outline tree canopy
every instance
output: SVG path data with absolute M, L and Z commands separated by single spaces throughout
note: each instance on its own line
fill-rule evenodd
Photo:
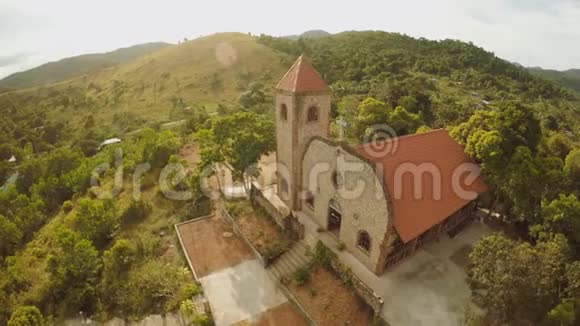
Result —
M 244 187 L 248 177 L 255 176 L 258 171 L 255 168 L 262 155 L 266 154 L 274 149 L 275 145 L 274 126 L 271 120 L 252 112 L 237 112 L 229 115 L 218 117 L 212 119 L 209 128 L 199 130 L 194 136 L 200 143 L 202 166 L 207 166 L 217 163 L 224 163 L 227 167 L 231 167 L 232 173 L 234 180 L 244 181 Z

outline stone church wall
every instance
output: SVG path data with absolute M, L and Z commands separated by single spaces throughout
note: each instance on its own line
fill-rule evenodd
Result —
M 330 142 L 316 137 L 310 144 L 305 153 L 303 163 L 303 182 L 304 188 L 310 191 L 314 199 L 313 207 L 303 202 L 302 206 L 304 212 L 312 217 L 321 228 L 327 229 L 329 206 L 330 201 L 334 200 L 340 207 L 342 214 L 342 222 L 338 238 L 345 246 L 347 250 L 357 258 L 372 271 L 377 272 L 384 252 L 384 239 L 390 218 L 382 182 L 369 164 L 358 157 L 345 150 L 339 145 L 334 145 Z M 360 231 L 365 231 L 369 233 L 371 240 L 371 247 L 368 253 L 357 245 L 358 236 Z M 332 175 L 335 170 L 341 176 L 337 187 L 333 184 Z

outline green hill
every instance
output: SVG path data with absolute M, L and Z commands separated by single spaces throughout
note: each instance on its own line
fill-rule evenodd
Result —
M 536 75 L 556 82 L 563 86 L 568 88 L 574 91 L 580 95 L 580 69 L 571 69 L 563 71 L 551 70 L 547 69 L 543 69 L 539 67 L 531 67 L 527 69 L 532 73 Z
M 103 69 L 63 82 L 0 94 L 0 111 L 4 117 L 20 117 L 29 121 L 37 115 L 43 120 L 63 122 L 74 130 L 82 131 L 82 127 L 88 118 L 93 119 L 103 132 L 115 134 L 162 122 L 178 120 L 188 117 L 186 108 L 215 110 L 219 104 L 230 105 L 237 102 L 238 97 L 251 81 L 261 80 L 270 86 L 281 77 L 291 62 L 290 58 L 266 46 L 257 43 L 255 38 L 238 32 L 214 35 L 175 45 L 168 46 L 124 64 Z M 28 125 L 41 126 L 41 122 L 27 122 Z M 20 133 L 11 137 L 18 139 L 22 137 Z
M 323 30 L 310 30 L 297 35 L 292 35 L 284 36 L 284 38 L 295 40 L 297 40 L 301 38 L 309 38 L 313 39 L 314 38 L 318 38 L 332 35 L 332 34 Z
M 156 51 L 169 45 L 170 44 L 158 42 L 159 43 L 147 43 L 119 49 L 109 52 L 82 55 L 63 59 L 56 62 L 50 62 L 26 71 L 15 73 L 1 80 L 0 81 L 0 92 L 3 89 L 10 89 L 25 88 L 53 83 L 96 71 L 105 68 L 131 61 L 140 56 Z
M 497 57 L 492 53 L 470 43 L 454 40 L 435 41 L 424 39 L 416 39 L 405 35 L 378 31 L 346 32 L 321 38 L 296 41 L 266 36 L 262 36 L 258 41 L 294 57 L 303 52 L 310 57 L 316 67 L 326 80 L 332 84 L 334 99 L 338 100 L 350 95 L 360 97 L 371 96 L 388 103 L 392 107 L 400 105 L 419 115 L 431 127 L 445 127 L 465 121 L 475 110 L 485 108 L 504 100 L 518 100 L 533 108 L 544 123 L 555 129 L 573 130 L 579 135 L 580 104 L 573 93 L 551 81 L 534 75 L 523 68 Z M 549 123 L 558 120 L 556 124 Z
M 519 100 L 533 109 L 544 125 L 554 130 L 564 130 L 579 136 L 580 117 L 578 100 L 572 93 L 552 82 L 534 75 L 472 44 L 453 40 L 433 41 L 384 32 L 346 32 L 319 38 L 304 38 L 296 40 L 266 36 L 255 37 L 239 33 L 217 34 L 166 47 L 123 64 L 96 71 L 58 83 L 0 94 L 0 141 L 16 146 L 39 143 L 38 139 L 47 138 L 55 145 L 55 138 L 68 141 L 85 138 L 86 127 L 93 124 L 99 132 L 95 140 L 116 136 L 147 126 L 155 127 L 162 123 L 187 119 L 197 112 L 213 112 L 221 108 L 239 109 L 238 97 L 255 82 L 262 84 L 268 107 L 272 107 L 273 87 L 300 53 L 305 53 L 333 88 L 333 115 L 370 95 L 393 106 L 401 106 L 420 117 L 423 123 L 434 128 L 456 125 L 467 120 L 476 110 L 488 108 L 504 100 Z M 47 131 L 58 131 L 59 137 L 47 136 Z M 36 150 L 47 150 L 41 141 Z

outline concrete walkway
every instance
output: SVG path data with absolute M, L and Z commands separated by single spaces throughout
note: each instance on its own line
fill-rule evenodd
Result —
M 216 325 L 231 325 L 240 321 L 249 320 L 254 321 L 263 312 L 287 302 L 286 298 L 277 288 L 262 265 L 255 258 L 211 274 L 199 280 L 204 288 L 204 292 L 210 303 Z
M 441 235 L 439 240 L 428 244 L 400 263 L 380 276 L 374 274 L 348 251 L 338 251 L 338 240 L 326 232 L 316 232 L 319 226 L 310 218 L 302 212 L 294 212 L 305 226 L 306 232 L 304 242 L 313 247 L 319 239 L 337 254 L 343 263 L 350 267 L 352 271 L 376 293 L 385 300 L 381 316 L 391 325 L 404 326 L 440 325 L 457 326 L 462 325 L 465 306 L 470 305 L 475 311 L 479 309 L 471 302 L 471 295 L 467 282 L 466 268 L 468 263 L 468 255 L 474 243 L 486 235 L 492 233 L 492 229 L 477 221 L 473 221 L 453 239 L 449 238 L 446 234 Z
M 478 309 L 471 300 L 471 294 L 467 281 L 466 268 L 469 262 L 468 255 L 474 243 L 486 235 L 492 232 L 488 227 L 478 222 L 473 222 L 452 239 L 443 234 L 438 242 L 430 243 L 404 262 L 383 274 L 375 286 L 382 291 L 382 295 L 385 301 L 382 314 L 386 321 L 393 325 L 463 325 L 464 312 L 467 305 L 478 311 Z

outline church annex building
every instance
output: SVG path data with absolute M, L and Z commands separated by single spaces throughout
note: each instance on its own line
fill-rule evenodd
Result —
M 277 146 L 276 158 L 278 164 L 276 189 L 278 196 L 291 212 L 305 216 L 318 225 L 321 232 L 329 232 L 350 253 L 373 273 L 379 275 L 414 252 L 424 244 L 460 224 L 471 215 L 479 195 L 486 191 L 486 185 L 480 180 L 478 167 L 464 154 L 464 149 L 442 129 L 353 146 L 329 139 L 331 98 L 331 90 L 311 65 L 301 55 L 276 87 L 275 111 Z

